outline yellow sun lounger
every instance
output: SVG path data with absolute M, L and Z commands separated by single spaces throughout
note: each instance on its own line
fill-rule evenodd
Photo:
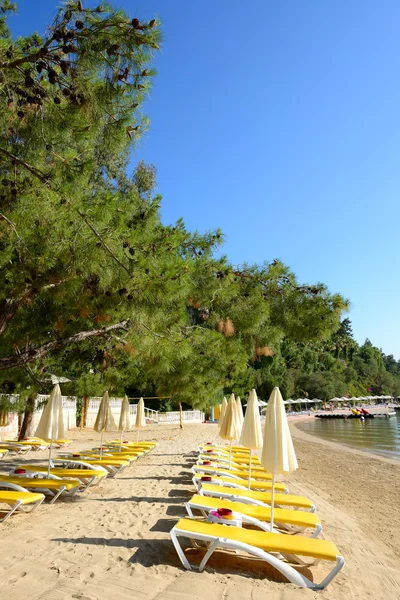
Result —
M 73 469 L 75 464 L 78 466 L 83 463 L 87 465 L 101 467 L 107 470 L 109 477 L 114 477 L 125 468 L 129 466 L 130 462 L 127 460 L 119 459 L 115 459 L 107 457 L 100 459 L 91 458 L 84 455 L 74 455 L 67 458 L 60 458 L 54 459 L 54 465 L 63 467 L 70 464 Z
M 49 477 L 45 476 L 30 477 L 14 475 L 0 475 L 0 489 L 4 489 L 4 488 L 16 491 L 31 492 L 37 492 L 51 497 L 50 505 L 52 504 L 64 493 L 75 494 L 82 486 L 80 481 L 72 479 L 69 480 L 60 478 L 53 475 Z
M 292 583 L 301 587 L 316 590 L 324 589 L 344 566 L 344 561 L 334 543 L 329 541 L 291 535 L 252 530 L 189 519 L 181 519 L 170 532 L 170 536 L 182 564 L 187 570 L 192 570 L 193 566 L 188 561 L 178 538 L 185 538 L 192 547 L 199 542 L 205 542 L 208 548 L 199 566 L 199 571 L 203 570 L 208 560 L 217 548 L 232 550 L 245 553 L 265 561 L 279 571 Z M 291 565 L 296 562 L 299 567 L 310 564 L 304 562 L 300 557 L 310 557 L 315 561 L 324 560 L 335 563 L 335 565 L 322 582 L 318 584 L 313 582 Z
M 248 481 L 241 478 L 237 478 L 222 476 L 215 474 L 195 474 L 192 480 L 197 490 L 204 482 L 209 483 L 219 484 L 235 488 L 248 489 Z M 250 490 L 264 491 L 272 489 L 272 481 L 262 481 L 250 479 Z M 287 492 L 287 488 L 285 484 L 275 482 L 274 487 L 275 491 L 286 493 Z
M 8 490 L 4 491 L 0 491 L 0 505 L 6 504 L 9 508 L 4 517 L 0 519 L 0 523 L 4 523 L 14 512 L 26 506 L 31 506 L 31 513 L 43 502 L 45 497 L 43 494 L 27 492 L 13 491 Z
M 6 457 L 9 453 L 9 449 L 5 448 L 0 448 L 0 458 Z
M 230 446 L 225 444 L 221 445 L 215 444 L 211 444 L 203 443 L 205 444 L 200 444 L 198 447 L 199 451 L 206 451 L 211 449 L 211 450 L 227 452 L 229 453 L 230 449 Z M 249 449 L 242 446 L 234 445 L 232 445 L 232 452 L 237 452 L 241 453 L 250 454 L 250 450 Z
M 208 451 L 204 450 L 199 452 L 199 459 L 206 460 L 219 460 L 228 459 L 229 461 L 230 454 L 229 452 L 213 450 L 214 451 Z M 250 455 L 245 453 L 236 452 L 232 452 L 231 456 L 231 460 L 238 462 L 241 462 L 245 464 L 249 464 L 250 462 Z M 258 456 L 252 455 L 251 459 L 251 463 L 259 465 L 260 464 L 260 460 Z
M 102 446 L 103 450 L 103 454 L 105 453 L 114 455 L 118 457 L 130 456 L 137 457 L 144 456 L 148 450 L 142 449 L 137 449 L 123 448 L 125 447 L 120 448 L 113 445 L 106 446 Z M 100 451 L 100 447 L 95 447 L 90 450 L 97 453 Z
M 200 455 L 195 464 L 202 465 L 208 462 L 212 464 L 221 468 L 229 468 L 230 464 L 230 469 L 249 470 L 249 463 L 243 463 L 238 459 L 232 456 L 231 460 L 229 460 L 229 457 L 222 456 L 208 455 Z M 251 462 L 251 471 L 266 472 L 264 468 L 260 464 Z
M 190 517 L 194 518 L 193 510 L 195 509 L 201 512 L 204 517 L 207 517 L 209 512 L 221 508 L 231 510 L 235 516 L 239 516 L 243 524 L 249 524 L 265 531 L 270 531 L 271 513 L 271 507 L 263 507 L 251 505 L 242 502 L 204 496 L 196 494 L 192 498 L 186 505 L 186 509 Z M 274 508 L 274 526 L 292 533 L 297 533 L 306 529 L 311 529 L 313 533 L 311 537 L 318 537 L 322 530 L 322 526 L 316 513 L 307 512 L 288 509 Z
M 272 498 L 271 492 L 259 492 L 246 489 L 234 488 L 223 485 L 219 485 L 211 483 L 200 482 L 198 493 L 202 495 L 242 502 L 258 506 L 270 506 Z M 296 509 L 303 510 L 308 510 L 315 513 L 316 507 L 307 497 L 276 492 L 274 493 L 274 502 L 275 506 L 289 506 Z
M 123 446 L 134 447 L 153 448 L 159 443 L 157 442 L 140 442 L 130 441 L 132 442 L 126 441 L 122 441 Z M 120 445 L 120 440 L 113 440 L 109 443 L 116 445 Z
M 60 448 L 71 445 L 73 441 L 73 440 L 64 439 L 60 439 L 58 440 L 54 440 L 52 443 L 53 447 Z M 50 445 L 50 443 L 40 438 L 36 437 L 28 437 L 27 440 L 30 441 L 30 440 L 41 443 L 42 444 L 46 444 Z
M 31 440 L 25 439 L 17 442 L 20 444 L 24 446 L 30 446 L 31 450 L 35 451 L 42 450 L 49 448 L 50 444 L 46 442 L 42 441 L 40 442 L 36 440 Z M 4 440 L 7 442 L 15 442 L 12 440 Z
M 8 450 L 9 452 L 17 455 L 20 454 L 25 454 L 31 451 L 32 447 L 28 445 L 21 444 L 17 442 L 0 442 L 0 451 L 4 450 Z
M 233 469 L 218 467 L 211 465 L 194 465 L 192 468 L 192 472 L 195 473 L 213 474 L 228 477 L 230 476 L 234 478 L 247 479 L 249 475 L 249 471 L 244 469 Z M 251 479 L 268 480 L 272 480 L 272 475 L 264 471 L 255 470 L 251 469 Z
M 108 473 L 107 470 L 102 467 L 96 467 L 82 463 L 81 463 L 78 468 L 61 468 L 55 467 L 50 469 L 50 474 L 58 477 L 62 479 L 79 479 L 85 487 L 80 491 L 84 491 L 95 483 L 99 484 L 101 480 L 106 477 Z M 37 473 L 48 473 L 48 466 L 27 465 L 15 467 L 15 468 L 11 470 L 10 475 L 14 475 L 15 469 L 20 469 L 22 468 L 32 473 L 32 478 Z

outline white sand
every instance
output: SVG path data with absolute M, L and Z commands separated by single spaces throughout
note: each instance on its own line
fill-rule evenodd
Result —
M 185 425 L 183 432 L 175 425 L 150 426 L 141 433 L 142 439 L 161 441 L 153 451 L 115 478 L 108 480 L 75 499 L 59 501 L 53 506 L 45 505 L 32 515 L 16 515 L 0 528 L 1 551 L 0 572 L 0 597 L 4 600 L 61 600 L 75 598 L 86 600 L 116 600 L 127 598 L 142 600 L 266 600 L 309 598 L 344 600 L 349 598 L 398 600 L 400 596 L 400 530 L 399 483 L 400 465 L 312 438 L 292 427 L 301 470 L 286 480 L 291 491 L 308 495 L 315 501 L 327 538 L 335 541 L 346 561 L 345 568 L 323 593 L 303 590 L 283 581 L 281 576 L 267 568 L 264 563 L 218 552 L 214 555 L 203 573 L 187 572 L 182 567 L 167 534 L 180 516 L 185 516 L 184 504 L 194 492 L 189 470 L 197 443 L 217 439 L 217 426 L 203 425 Z M 92 432 L 72 432 L 74 450 L 95 445 L 100 436 Z M 322 578 L 327 569 L 317 566 L 307 573 L 317 580 Z M 0 460 L 0 468 L 6 472 L 10 465 L 24 461 Z M 31 453 L 26 460 L 32 462 L 47 455 L 43 453 Z M 191 558 L 194 562 L 200 555 L 192 553 Z M 125 439 L 136 439 L 132 432 Z

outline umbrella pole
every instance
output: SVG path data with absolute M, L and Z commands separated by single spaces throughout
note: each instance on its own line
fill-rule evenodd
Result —
M 252 451 L 250 448 L 250 452 L 249 469 L 248 486 L 249 491 L 250 489 L 251 473 L 252 455 Z
M 137 438 L 136 442 L 138 443 L 139 437 L 139 426 L 137 429 Z
M 52 439 L 50 442 L 49 457 L 48 468 L 48 472 L 47 474 L 49 479 L 50 474 L 51 464 L 52 446 Z
M 231 469 L 231 464 L 232 448 L 232 439 L 230 442 L 230 447 L 229 462 L 229 469 Z
M 103 441 L 103 429 L 101 433 L 100 448 L 100 460 L 102 459 L 102 455 Z
M 120 446 L 119 450 L 121 453 L 122 447 L 122 437 L 124 432 L 122 429 L 120 436 Z
M 273 531 L 274 515 L 274 499 L 275 491 L 274 487 L 275 481 L 275 475 L 272 475 L 272 479 L 271 498 L 271 515 L 270 519 L 271 523 L 270 524 L 270 528 L 271 532 Z

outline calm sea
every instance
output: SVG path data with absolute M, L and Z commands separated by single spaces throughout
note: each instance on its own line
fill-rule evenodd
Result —
M 363 421 L 359 419 L 324 419 L 314 418 L 312 421 L 300 423 L 297 426 L 306 432 L 330 441 L 338 442 L 400 460 L 400 412 L 397 411 L 397 417 L 367 419 Z

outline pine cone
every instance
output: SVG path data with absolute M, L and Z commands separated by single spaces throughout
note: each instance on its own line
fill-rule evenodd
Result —
M 60 64 L 61 69 L 64 75 L 67 75 L 69 71 L 69 63 L 65 61 L 61 61 Z
M 56 97 L 55 96 L 53 100 L 54 102 L 54 103 L 59 105 L 61 102 L 60 98 Z
M 81 20 L 77 20 L 75 24 L 76 29 L 81 30 L 84 28 L 84 24 Z
M 152 28 L 156 25 L 156 19 L 152 19 L 149 23 L 148 25 L 151 29 Z
M 29 75 L 26 75 L 25 80 L 25 86 L 29 88 L 33 87 L 35 83 L 34 79 Z
M 140 26 L 140 22 L 137 18 L 133 18 L 131 22 L 132 26 L 135 28 L 141 27 Z

